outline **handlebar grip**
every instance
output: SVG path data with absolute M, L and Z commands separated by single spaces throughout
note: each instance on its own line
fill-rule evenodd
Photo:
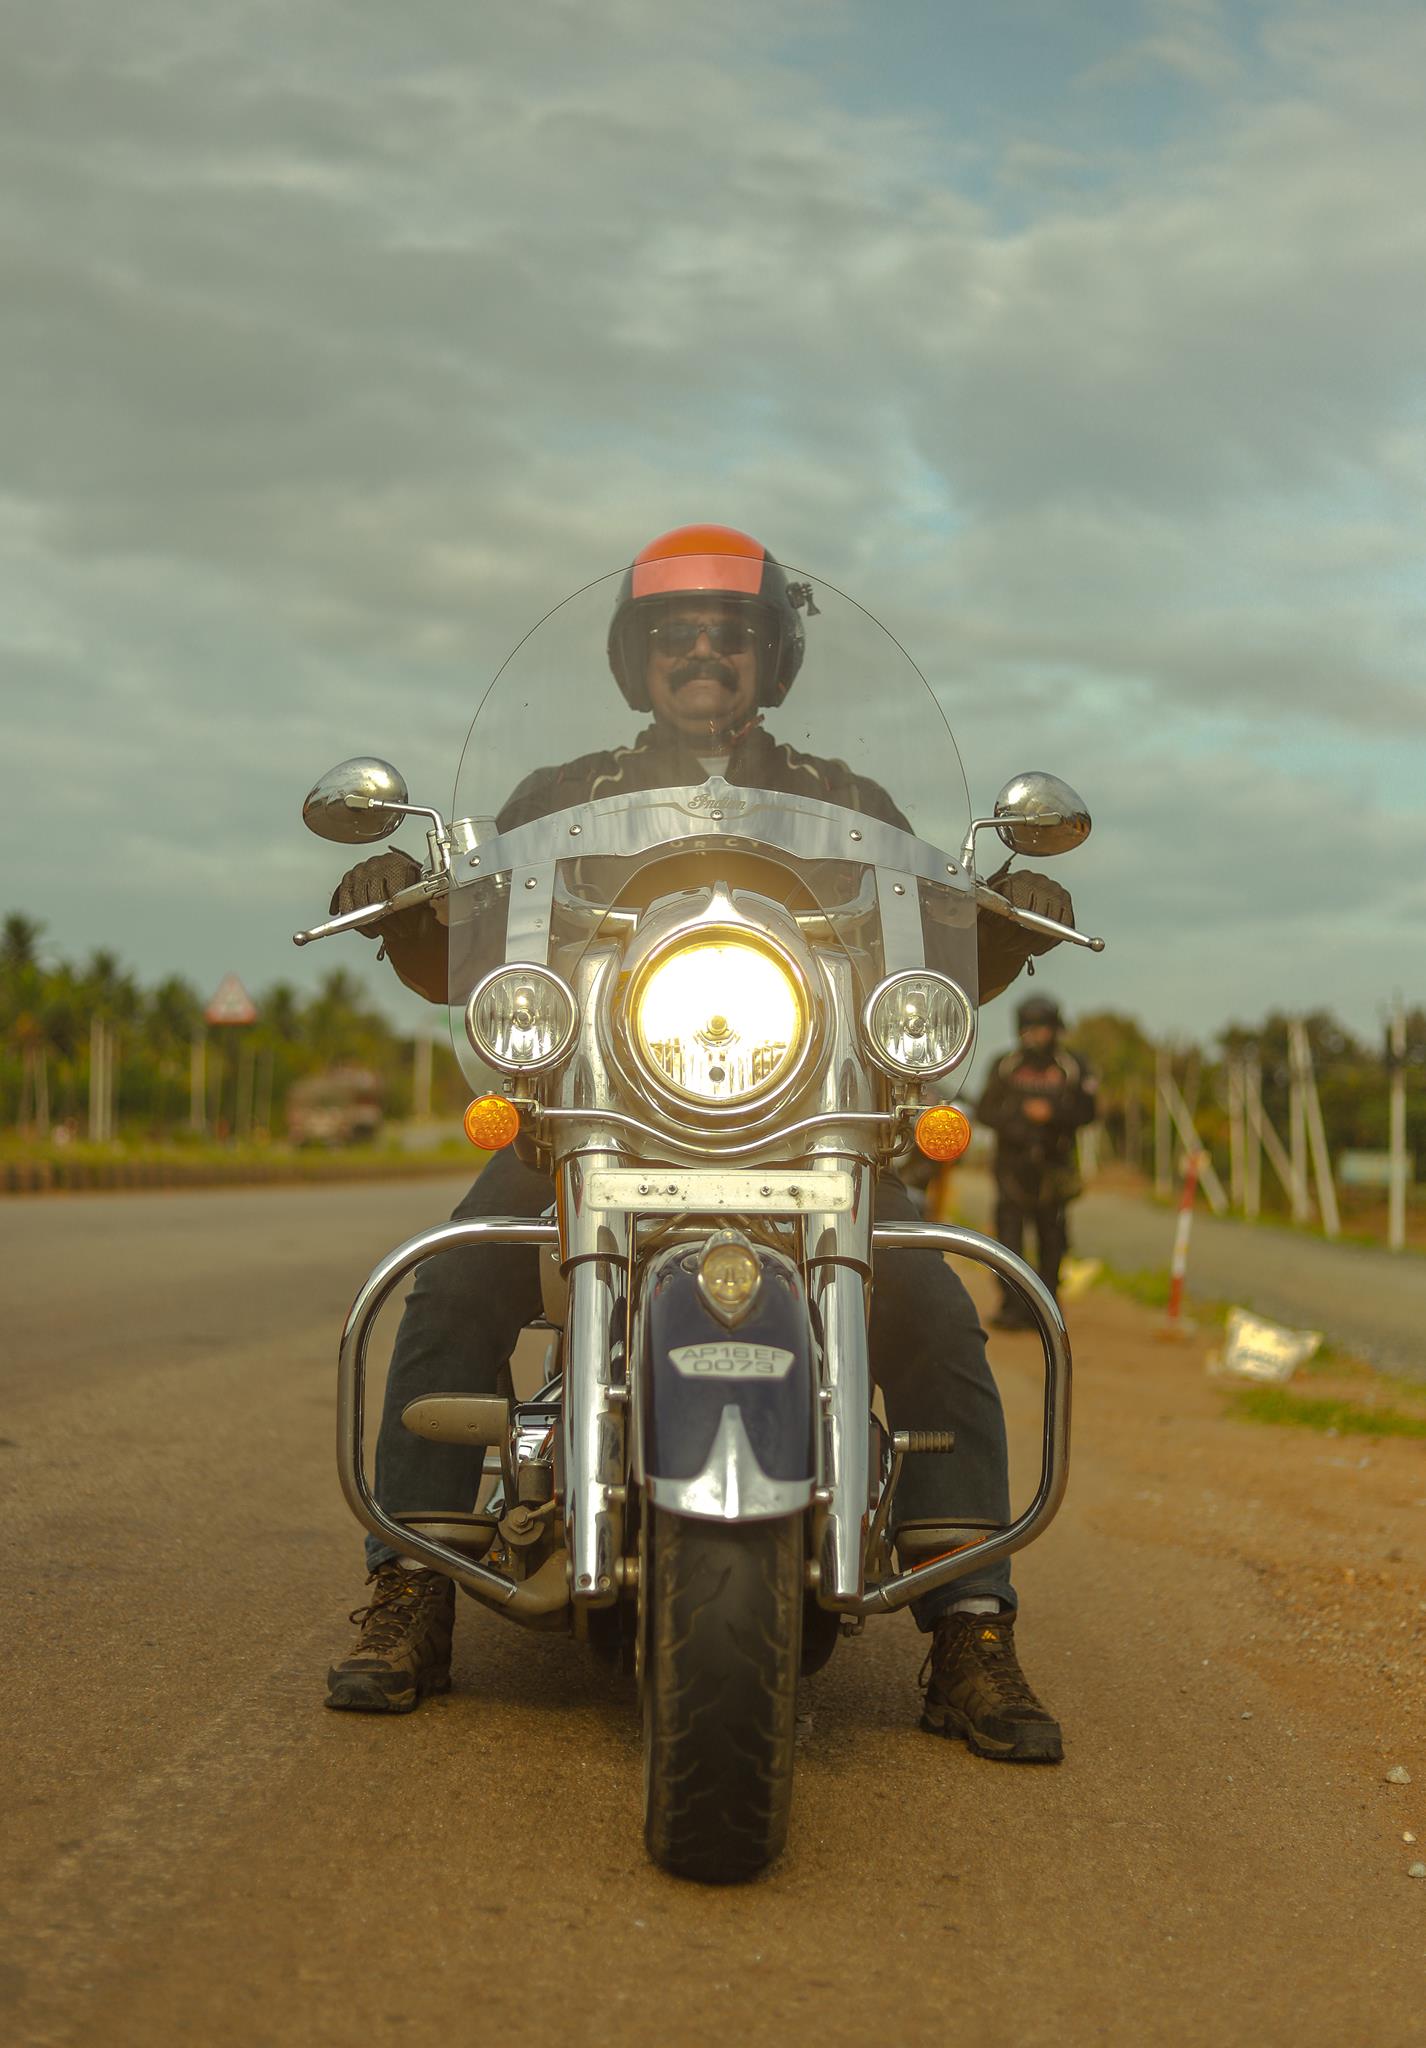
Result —
M 448 877 L 443 874 L 425 877 L 403 889 L 384 902 L 342 914 L 310 929 L 292 934 L 294 945 L 301 947 L 321 938 L 377 924 L 390 915 L 403 909 L 431 901 L 449 887 Z
M 976 896 L 978 903 L 996 913 L 1027 928 L 1048 933 L 1061 940 L 1098 952 L 1105 950 L 1105 940 L 1101 937 L 1092 937 L 1044 916 L 1015 906 L 988 885 L 978 881 L 976 885 Z

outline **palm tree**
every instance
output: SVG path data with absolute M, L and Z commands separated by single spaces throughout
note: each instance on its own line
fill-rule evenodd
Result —
M 38 958 L 38 944 L 44 928 L 40 922 L 17 912 L 8 914 L 0 928 L 0 1018 L 6 1038 L 19 1050 L 21 1071 L 16 1121 L 23 1133 L 47 1132 L 50 1121 L 48 1047 L 45 1026 L 45 980 Z
M 38 943 L 45 927 L 41 922 L 14 911 L 6 916 L 0 929 L 0 973 L 5 976 L 38 966 Z

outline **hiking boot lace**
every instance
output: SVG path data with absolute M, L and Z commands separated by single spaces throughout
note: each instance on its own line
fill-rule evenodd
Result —
M 1005 1708 L 1028 1708 L 1043 1712 L 1019 1665 L 1013 1641 L 1013 1624 L 990 1617 L 966 1616 L 956 1620 L 974 1624 L 968 1630 L 963 1626 L 938 1632 L 922 1668 L 919 1682 L 924 1686 L 933 1672 L 940 1676 L 939 1668 L 959 1662 L 967 1649 L 973 1648 L 976 1661 Z
M 437 1576 L 429 1572 L 411 1573 L 398 1566 L 386 1565 L 369 1575 L 367 1583 L 377 1588 L 371 1603 L 350 1612 L 349 1620 L 362 1630 L 362 1648 L 379 1651 L 399 1647 L 409 1630 L 416 1611 Z

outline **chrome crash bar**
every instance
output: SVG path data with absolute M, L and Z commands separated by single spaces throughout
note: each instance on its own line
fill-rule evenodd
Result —
M 357 1521 L 399 1552 L 449 1576 L 486 1601 L 515 1612 L 549 1605 L 549 1589 L 513 1580 L 389 1516 L 377 1502 L 366 1478 L 364 1454 L 366 1355 L 375 1319 L 399 1283 L 426 1259 L 448 1250 L 485 1243 L 558 1244 L 558 1224 L 541 1218 L 494 1217 L 450 1223 L 417 1235 L 388 1255 L 364 1281 L 348 1314 L 339 1349 L 337 1420 L 338 1469 L 344 1497 Z M 1064 1321 L 1052 1295 L 1025 1262 L 992 1240 L 959 1226 L 888 1222 L 873 1226 L 873 1250 L 928 1249 L 971 1259 L 987 1266 L 1023 1297 L 1041 1337 L 1046 1363 L 1042 1465 L 1039 1485 L 1028 1509 L 1005 1529 L 866 1589 L 847 1609 L 865 1614 L 892 1611 L 973 1571 L 1011 1555 L 1041 1534 L 1058 1510 L 1067 1484 L 1071 1378 L 1070 1348 Z
M 356 1520 L 399 1552 L 451 1577 L 481 1598 L 515 1612 L 549 1604 L 535 1589 L 534 1582 L 519 1583 L 386 1515 L 367 1484 L 364 1456 L 364 1419 L 367 1346 L 377 1315 L 398 1284 L 423 1261 L 445 1250 L 487 1243 L 558 1244 L 558 1224 L 539 1218 L 495 1217 L 453 1222 L 421 1233 L 393 1251 L 371 1273 L 358 1292 L 344 1326 L 339 1353 L 337 1417 L 338 1468 L 343 1494 Z
M 1041 1535 L 1060 1507 L 1068 1477 L 1071 1376 L 1071 1354 L 1065 1322 L 1054 1297 L 1027 1263 L 995 1241 L 960 1226 L 906 1222 L 873 1225 L 873 1252 L 897 1249 L 930 1249 L 985 1264 L 1023 1298 L 1042 1340 L 1046 1367 L 1041 1476 L 1029 1508 L 1006 1528 L 864 1590 L 857 1612 L 864 1614 L 893 1611 L 980 1568 L 1000 1562 Z

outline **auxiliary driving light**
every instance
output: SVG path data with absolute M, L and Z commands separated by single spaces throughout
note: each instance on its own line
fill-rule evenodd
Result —
M 963 1112 L 954 1106 L 944 1105 L 924 1110 L 917 1119 L 915 1127 L 915 1141 L 919 1150 L 928 1158 L 941 1163 L 950 1163 L 960 1158 L 969 1146 L 972 1134 L 971 1124 Z
M 863 1016 L 864 1035 L 871 1055 L 893 1078 L 927 1080 L 943 1076 L 966 1057 L 975 1039 L 975 1016 L 971 1003 L 959 986 L 948 977 L 927 969 L 890 976 L 870 994 Z
M 486 1095 L 472 1100 L 464 1113 L 463 1125 L 467 1138 L 479 1149 L 493 1152 L 509 1146 L 518 1134 L 520 1126 L 520 1114 L 515 1105 L 503 1096 Z
M 502 1072 L 524 1074 L 554 1067 L 573 1047 L 578 1020 L 577 1002 L 568 985 L 548 968 L 524 964 L 496 968 L 480 981 L 465 1004 L 465 1032 L 475 1052 L 484 1062 Z
M 697 1283 L 706 1304 L 728 1325 L 741 1321 L 750 1310 L 760 1290 L 762 1275 L 761 1263 L 754 1251 L 741 1237 L 730 1233 L 710 1240 L 698 1268 Z

